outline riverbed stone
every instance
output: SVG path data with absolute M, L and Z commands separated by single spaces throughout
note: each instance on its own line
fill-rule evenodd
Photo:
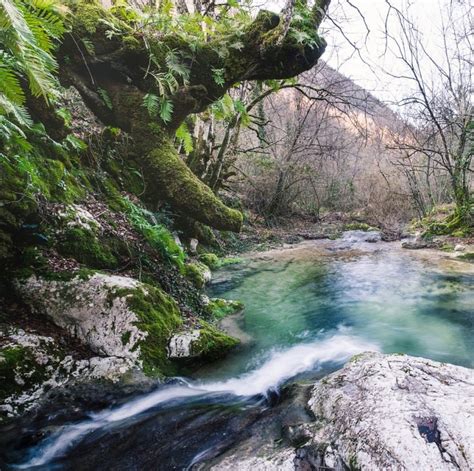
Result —
M 196 359 L 200 359 L 213 360 L 225 356 L 229 351 L 240 343 L 238 339 L 227 334 L 214 326 L 201 320 L 201 327 L 196 329 L 180 332 L 172 336 L 168 344 L 167 350 L 169 359 L 181 359 L 185 360 Z
M 314 421 L 294 428 L 305 439 L 295 446 L 293 435 L 288 441 L 288 432 L 283 431 L 280 443 L 262 443 L 257 457 L 247 455 L 249 440 L 243 442 L 212 463 L 211 470 L 236 469 L 240 471 L 333 469 L 339 471 L 350 469 L 374 470 L 474 470 L 474 370 L 405 355 L 385 355 L 377 353 L 365 353 L 355 357 L 342 369 L 320 380 L 310 389 L 308 407 L 314 415 Z
M 427 242 L 420 238 L 412 238 L 414 239 L 407 240 L 402 242 L 401 247 L 405 249 L 417 250 L 420 249 L 426 248 L 430 245 Z
M 200 329 L 195 329 L 188 332 L 179 333 L 172 336 L 169 342 L 168 349 L 168 354 L 169 358 L 189 358 L 194 356 L 193 351 L 193 344 L 199 340 L 200 336 Z

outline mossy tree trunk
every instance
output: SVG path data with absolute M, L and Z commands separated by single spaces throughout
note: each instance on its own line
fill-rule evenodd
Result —
M 223 230 L 239 231 L 242 221 L 241 213 L 225 206 L 204 183 L 197 178 L 179 156 L 174 146 L 174 132 L 189 114 L 198 113 L 223 96 L 230 87 L 240 81 L 290 78 L 314 66 L 325 49 L 325 42 L 317 36 L 317 28 L 330 1 L 318 0 L 313 10 L 312 31 L 305 31 L 308 40 L 298 42 L 290 35 L 277 14 L 261 11 L 252 23 L 243 31 L 213 41 L 191 44 L 178 35 L 146 34 L 131 21 L 125 21 L 103 7 L 96 1 L 84 0 L 74 3 L 72 30 L 63 43 L 59 53 L 62 83 L 76 87 L 89 107 L 105 124 L 120 127 L 134 138 L 134 157 L 142 167 L 147 187 L 145 196 L 151 199 L 165 200 L 179 212 L 209 226 Z M 186 83 L 175 90 L 169 98 L 174 106 L 172 116 L 168 123 L 150 115 L 143 105 L 144 97 L 148 94 L 160 95 L 156 80 L 145 72 L 150 70 L 150 52 L 154 57 L 155 63 L 165 64 L 168 51 L 178 51 L 189 71 L 189 77 Z M 220 70 L 222 80 L 215 80 L 215 70 Z M 113 24 L 114 35 L 109 34 Z M 227 54 L 218 54 L 224 48 Z M 232 46 L 238 41 L 239 49 Z

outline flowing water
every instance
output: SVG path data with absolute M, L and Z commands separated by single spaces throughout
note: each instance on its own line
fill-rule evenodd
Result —
M 276 250 L 250 257 L 241 263 L 219 271 L 210 289 L 209 295 L 242 300 L 246 307 L 243 315 L 223 321 L 228 328 L 243 338 L 243 345 L 224 360 L 200 371 L 193 380 L 183 379 L 114 407 L 90 414 L 83 420 L 47 428 L 46 438 L 31 447 L 19 446 L 9 456 L 18 463 L 14 468 L 33 469 L 185 469 L 224 450 L 271 407 L 281 385 L 292 379 L 318 378 L 340 367 L 353 355 L 367 350 L 404 353 L 470 367 L 474 367 L 474 265 L 450 259 L 436 253 L 402 251 L 397 243 L 365 243 L 366 234 L 351 231 L 340 240 L 308 242 L 283 250 Z

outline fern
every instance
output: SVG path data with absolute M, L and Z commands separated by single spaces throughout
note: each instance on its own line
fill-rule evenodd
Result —
M 22 128 L 32 127 L 32 122 L 24 105 L 26 97 L 21 83 L 27 84 L 33 96 L 43 96 L 47 102 L 55 97 L 57 89 L 57 81 L 55 75 L 57 64 L 52 54 L 55 41 L 60 38 L 64 31 L 63 18 L 57 0 L 0 0 L 0 43 L 2 47 L 0 54 L 0 137 L 7 141 L 14 139 L 20 142 L 25 137 Z
M 59 15 L 59 10 L 54 9 L 55 2 L 34 0 L 29 1 L 11 0 L 3 0 L 0 4 L 0 41 L 4 46 L 6 51 L 14 57 L 27 80 L 32 94 L 36 96 L 42 95 L 46 100 L 50 100 L 54 95 L 57 83 L 54 74 L 57 68 L 57 64 L 54 58 L 50 53 L 53 47 L 51 32 L 51 26 L 56 24 L 52 19 L 54 15 Z M 59 33 L 61 28 L 57 27 L 53 34 Z
M 189 155 L 193 150 L 193 140 L 188 128 L 187 124 L 183 121 L 176 131 L 176 137 L 180 142 L 183 146 L 186 155 Z
M 224 77 L 224 69 L 212 69 L 213 77 L 214 80 L 216 84 L 220 86 L 224 86 L 225 82 Z
M 172 117 L 173 109 L 173 104 L 169 99 L 165 98 L 160 98 L 160 118 L 166 123 L 170 122 Z
M 113 105 L 109 95 L 108 94 L 106 90 L 102 88 L 98 88 L 98 92 L 100 96 L 107 107 L 108 108 L 111 110 L 113 109 Z
M 144 96 L 143 101 L 143 106 L 147 109 L 148 113 L 151 118 L 156 118 L 158 115 L 160 108 L 160 101 L 159 97 L 151 93 L 149 93 Z
M 185 85 L 188 83 L 190 71 L 188 67 L 183 63 L 185 62 L 180 61 L 178 56 L 176 52 L 171 50 L 166 56 L 165 62 L 168 69 L 171 74 L 175 77 L 180 77 Z
M 159 116 L 164 123 L 167 123 L 171 121 L 173 110 L 173 103 L 169 99 L 164 97 L 160 97 L 151 93 L 149 93 L 144 96 L 143 101 L 143 106 L 147 109 L 148 113 L 151 118 L 156 118 Z

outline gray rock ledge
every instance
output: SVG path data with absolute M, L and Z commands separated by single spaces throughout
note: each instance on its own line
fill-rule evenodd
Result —
M 258 454 L 247 454 L 251 438 L 212 463 L 211 470 L 305 470 L 324 469 L 345 470 L 349 469 L 376 470 L 408 470 L 413 471 L 470 470 L 474 469 L 474 370 L 405 355 L 384 355 L 376 353 L 366 353 L 355 357 L 340 370 L 322 379 L 312 387 L 308 406 L 315 416 L 314 422 L 293 425 L 284 430 L 279 444 L 272 439 L 261 445 Z M 285 435 L 297 437 L 296 441 L 285 439 Z

